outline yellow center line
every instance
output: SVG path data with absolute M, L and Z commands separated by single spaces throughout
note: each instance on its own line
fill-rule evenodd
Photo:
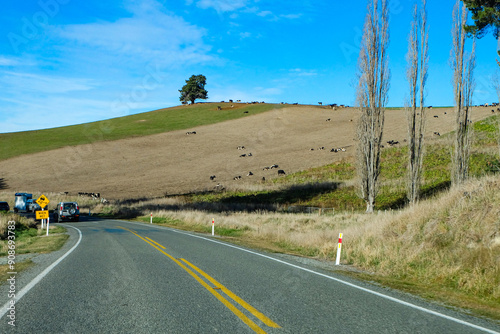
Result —
M 165 247 L 151 239 L 147 237 L 144 237 L 147 239 L 163 249 L 167 249 Z
M 135 235 L 152 246 L 165 255 L 173 261 L 187 272 L 194 278 L 205 288 L 211 293 L 246 324 L 253 330 L 257 333 L 263 334 L 267 333 L 263 330 L 237 308 L 226 299 L 212 287 L 207 284 L 206 282 L 187 267 L 181 262 L 164 251 L 160 248 L 157 246 L 163 247 L 163 246 L 159 244 L 156 246 L 154 241 L 150 241 L 131 230 L 120 226 L 118 227 L 128 231 Z
M 180 259 L 187 264 L 200 274 L 203 276 L 215 286 L 222 291 L 236 302 L 246 309 L 256 317 L 268 326 L 276 328 L 282 328 L 274 322 L 269 318 L 249 304 L 235 294 L 213 278 L 191 263 L 184 259 Z

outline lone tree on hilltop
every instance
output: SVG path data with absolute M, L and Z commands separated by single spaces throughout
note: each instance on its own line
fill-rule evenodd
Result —
M 369 0 L 358 62 L 358 74 L 357 103 L 361 112 L 357 130 L 358 148 L 357 152 L 358 158 L 358 175 L 360 179 L 360 186 L 361 196 L 367 204 L 366 212 L 371 213 L 374 209 L 375 199 L 378 192 L 378 177 L 380 173 L 380 153 L 384 122 L 384 114 L 388 96 L 390 72 L 388 65 L 388 57 L 387 52 L 389 41 L 389 15 L 388 0 Z
M 180 101 L 186 103 L 189 101 L 192 105 L 196 99 L 208 99 L 207 93 L 208 94 L 207 90 L 205 89 L 206 81 L 206 76 L 199 74 L 201 75 L 192 75 L 186 82 L 186 83 L 179 92 L 181 92 Z

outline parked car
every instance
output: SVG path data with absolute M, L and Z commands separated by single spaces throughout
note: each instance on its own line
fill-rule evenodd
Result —
M 58 203 L 55 210 L 54 211 L 54 217 L 53 219 L 58 222 L 65 221 L 74 221 L 78 222 L 80 216 L 79 207 L 77 202 L 61 202 L 59 203 Z
M 0 211 L 10 211 L 10 207 L 8 203 L 9 202 L 5 202 L 4 201 L 0 202 Z

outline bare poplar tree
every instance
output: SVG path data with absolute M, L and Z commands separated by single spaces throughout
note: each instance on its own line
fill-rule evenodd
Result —
M 453 13 L 453 22 L 452 35 L 453 39 L 452 56 L 452 66 L 454 74 L 453 80 L 456 116 L 456 136 L 454 158 L 453 156 L 454 168 L 452 178 L 453 184 L 460 184 L 468 178 L 468 172 L 470 151 L 471 133 L 472 131 L 470 117 L 472 101 L 472 96 L 474 91 L 475 85 L 473 74 L 475 66 L 475 39 L 473 43 L 473 49 L 471 53 L 464 62 L 466 33 L 464 27 L 466 23 L 468 11 L 465 5 L 460 6 L 460 1 L 457 0 Z
M 360 179 L 361 196 L 367 204 L 366 212 L 373 212 L 376 196 L 378 192 L 378 177 L 380 173 L 380 150 L 383 131 L 385 106 L 387 105 L 390 72 L 388 68 L 388 58 L 387 51 L 389 40 L 389 33 L 388 29 L 389 17 L 388 0 L 369 0 L 358 62 L 358 72 L 357 103 L 361 112 L 357 129 L 358 147 L 357 151 L 358 157 L 358 175 Z
M 409 37 L 409 44 L 407 58 L 408 63 L 407 74 L 407 79 L 410 87 L 410 96 L 409 106 L 406 107 L 406 114 L 408 122 L 408 145 L 409 151 L 407 195 L 409 200 L 412 205 L 417 202 L 421 183 L 421 174 L 424 151 L 424 135 L 426 115 L 424 104 L 425 85 L 426 85 L 428 65 L 428 36 L 426 6 L 426 0 L 422 0 L 422 7 L 419 12 L 417 3 L 414 8 L 413 20 Z

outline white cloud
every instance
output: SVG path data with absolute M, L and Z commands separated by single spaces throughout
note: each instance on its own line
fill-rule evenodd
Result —
M 56 30 L 57 35 L 67 41 L 75 43 L 83 48 L 83 53 L 90 46 L 95 51 L 103 51 L 110 52 L 115 57 L 133 58 L 135 62 L 143 60 L 152 61 L 160 61 L 165 65 L 208 61 L 214 59 L 209 55 L 210 47 L 202 41 L 206 33 L 205 29 L 190 24 L 180 17 L 165 13 L 157 1 L 138 2 L 132 1 L 128 3 L 127 9 L 131 11 L 132 17 L 122 18 L 112 22 L 99 22 L 83 24 L 66 25 Z
M 45 75 L 40 75 L 29 73 L 23 73 L 7 71 L 1 73 L 0 82 L 7 86 L 10 91 L 14 92 L 29 91 L 48 94 L 57 94 L 78 91 L 86 91 L 94 88 L 95 86 L 90 79 L 71 78 Z
M 198 7 L 204 9 L 212 8 L 219 12 L 229 12 L 237 10 L 243 8 L 248 4 L 248 0 L 200 0 L 196 3 Z
M 306 70 L 298 68 L 294 68 L 296 69 L 290 69 L 289 72 L 292 76 L 304 77 L 307 76 L 316 76 L 317 74 L 316 70 Z
M 270 16 L 274 16 L 274 14 L 270 11 L 259 11 L 261 12 L 257 13 L 257 15 L 263 17 Z

